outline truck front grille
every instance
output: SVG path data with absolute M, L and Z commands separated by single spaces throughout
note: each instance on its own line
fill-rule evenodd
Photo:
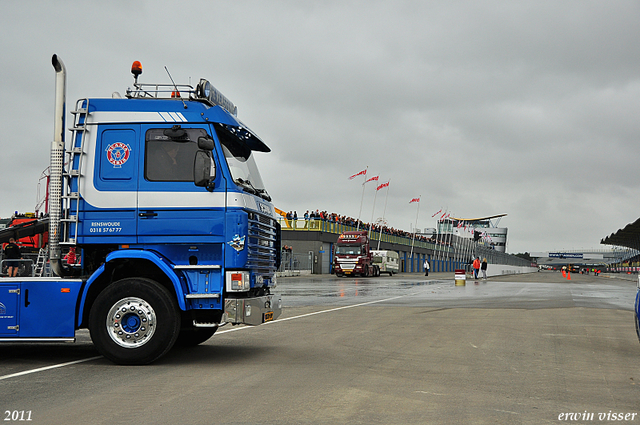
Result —
M 271 276 L 276 272 L 277 243 L 278 233 L 276 230 L 276 221 L 270 217 L 253 212 L 248 212 L 248 257 L 247 266 L 258 274 Z

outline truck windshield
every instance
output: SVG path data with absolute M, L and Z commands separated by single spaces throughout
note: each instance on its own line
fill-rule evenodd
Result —
M 336 254 L 349 255 L 360 255 L 361 253 L 361 247 L 359 246 L 344 246 L 338 245 L 336 248 Z
M 258 169 L 251 151 L 240 139 L 226 131 L 216 128 L 217 132 L 230 172 L 235 183 L 247 191 L 269 199 Z

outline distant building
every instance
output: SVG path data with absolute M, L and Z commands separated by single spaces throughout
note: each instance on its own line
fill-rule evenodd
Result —
M 476 218 L 459 218 L 449 217 L 438 220 L 437 225 L 439 234 L 452 234 L 464 238 L 475 240 L 481 245 L 495 250 L 499 252 L 506 253 L 507 237 L 507 233 L 508 229 L 497 227 L 501 218 L 508 214 L 500 214 L 492 216 Z

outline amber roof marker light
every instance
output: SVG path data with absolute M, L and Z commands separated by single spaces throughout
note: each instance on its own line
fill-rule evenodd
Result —
M 134 84 L 138 84 L 137 83 L 138 76 L 142 74 L 142 66 L 140 61 L 134 61 L 131 67 L 131 72 L 134 76 Z

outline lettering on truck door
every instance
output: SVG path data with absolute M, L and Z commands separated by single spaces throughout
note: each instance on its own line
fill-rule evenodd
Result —
M 83 181 L 81 185 L 81 193 L 83 200 L 80 210 L 84 210 L 78 243 L 108 243 L 105 237 L 112 237 L 117 238 L 117 243 L 136 243 L 136 202 L 137 180 L 137 159 L 139 155 L 137 141 L 139 126 L 124 128 L 120 125 L 101 125 L 97 134 L 95 150 L 88 148 L 88 154 L 94 156 L 93 160 L 89 158 L 86 176 L 93 176 L 93 181 Z

